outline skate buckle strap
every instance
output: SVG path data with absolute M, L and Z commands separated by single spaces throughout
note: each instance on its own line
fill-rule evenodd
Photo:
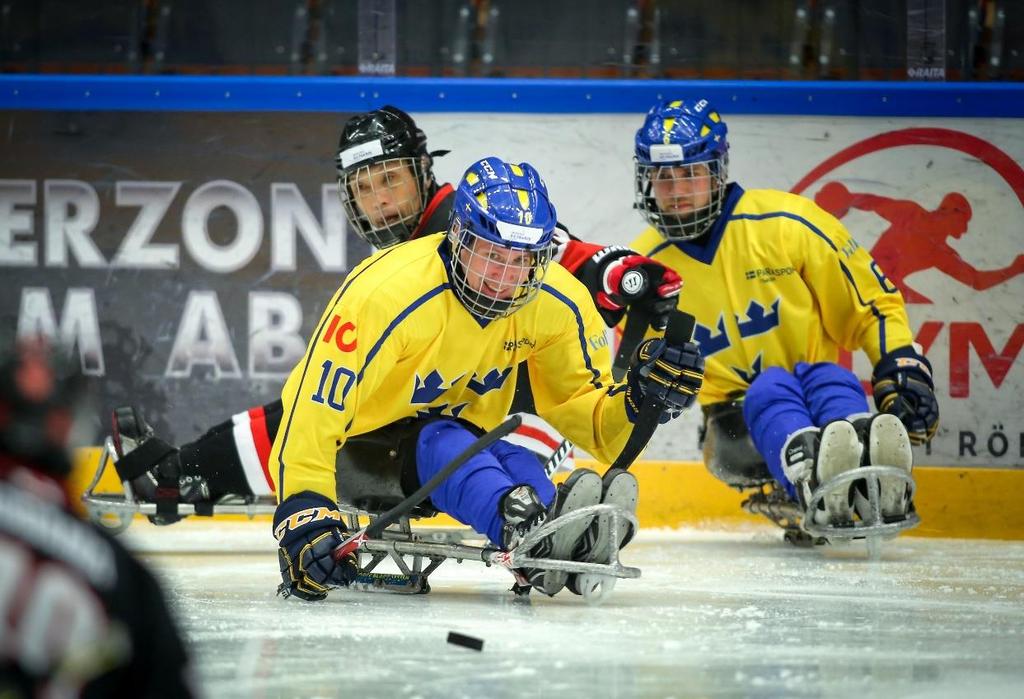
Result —
M 176 485 L 173 487 L 158 487 L 155 491 L 156 514 L 159 516 L 176 516 L 178 512 L 179 489 Z
M 115 468 L 119 477 L 122 481 L 135 479 L 145 474 L 158 466 L 164 458 L 176 452 L 176 448 L 156 437 L 150 437 L 136 448 L 115 460 Z

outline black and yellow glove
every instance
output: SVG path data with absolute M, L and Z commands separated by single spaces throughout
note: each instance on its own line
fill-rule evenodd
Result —
M 896 415 L 904 425 L 912 442 L 918 445 L 930 441 L 937 430 L 939 422 L 939 407 L 934 391 L 931 366 L 927 359 L 911 345 L 896 350 L 882 357 L 874 369 L 872 379 L 874 400 L 878 410 Z
M 655 396 L 662 408 L 658 423 L 663 424 L 678 416 L 695 401 L 703 382 L 705 363 L 697 345 L 691 341 L 679 346 L 666 344 L 663 338 L 645 340 L 638 348 L 632 364 L 627 371 L 626 409 L 630 422 L 635 422 L 645 398 L 649 395 Z
M 287 597 L 293 595 L 307 601 L 318 601 L 324 599 L 331 588 L 349 585 L 358 575 L 358 560 L 354 551 L 335 559 L 335 549 L 345 541 L 347 530 L 335 503 L 322 495 L 305 490 L 288 498 L 277 507 L 274 518 L 274 534 L 279 543 L 279 561 L 283 580 L 278 593 Z

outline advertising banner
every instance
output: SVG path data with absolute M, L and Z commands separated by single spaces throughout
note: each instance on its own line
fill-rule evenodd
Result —
M 344 113 L 37 112 L 13 111 L 0 114 L 5 145 L 0 153 L 0 269 L 7 291 L 0 302 L 0 342 L 41 331 L 57 339 L 95 380 L 104 410 L 129 402 L 142 406 L 158 430 L 174 442 L 189 440 L 230 415 L 275 399 L 285 376 L 302 354 L 309 331 L 346 272 L 371 251 L 345 225 L 334 176 L 333 155 Z M 1024 124 L 1011 119 L 734 116 L 722 107 L 730 138 L 730 176 L 746 188 L 772 187 L 809 196 L 842 220 L 860 245 L 871 251 L 885 279 L 903 291 L 915 336 L 933 362 L 943 424 L 931 446 L 918 452 L 919 464 L 1011 467 L 1024 465 L 1024 215 Z M 642 115 L 426 114 L 414 114 L 434 148 L 452 151 L 434 164 L 439 181 L 455 182 L 471 161 L 489 155 L 533 163 L 547 181 L 561 220 L 579 237 L 597 242 L 626 244 L 644 228 L 633 206 L 632 142 Z M 698 410 L 657 432 L 646 457 L 697 460 Z M 866 357 L 859 354 L 844 359 L 863 379 L 872 373 Z
M 348 233 L 333 176 L 332 147 L 342 122 L 333 116 L 162 113 L 24 113 L 4 115 L 5 142 L 0 161 L 0 268 L 7 291 L 0 302 L 0 342 L 7 347 L 14 335 L 45 334 L 58 339 L 93 377 L 104 413 L 121 404 L 139 404 L 157 432 L 178 442 L 192 438 L 236 412 L 277 399 L 283 380 L 305 349 L 306 337 L 347 270 L 368 254 L 370 248 Z

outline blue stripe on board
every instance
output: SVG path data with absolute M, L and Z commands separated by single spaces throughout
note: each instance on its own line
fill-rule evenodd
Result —
M 864 116 L 1024 117 L 1024 83 L 1003 83 L 744 81 L 585 80 L 469 78 L 270 77 L 260 76 L 103 76 L 36 74 L 0 74 L 0 110 L 255 111 L 344 112 L 363 111 L 393 102 L 412 112 L 593 113 L 644 113 L 656 100 L 688 96 L 706 97 L 726 114 L 835 115 Z

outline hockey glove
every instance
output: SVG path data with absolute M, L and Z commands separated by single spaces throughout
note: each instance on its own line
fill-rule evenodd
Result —
M 935 435 L 939 421 L 939 408 L 935 394 L 930 362 L 912 346 L 907 346 L 896 350 L 882 357 L 874 369 L 872 378 L 874 401 L 879 411 L 894 414 L 903 422 L 913 443 L 920 444 L 927 442 Z
M 654 395 L 662 407 L 658 423 L 663 424 L 677 417 L 694 402 L 703 382 L 705 362 L 696 344 L 688 342 L 681 346 L 667 345 L 663 338 L 645 340 L 638 348 L 632 364 L 626 374 L 626 411 L 631 422 L 635 422 L 645 399 L 648 395 Z
M 682 282 L 678 274 L 652 259 L 637 254 L 629 249 L 614 245 L 603 248 L 594 254 L 580 269 L 580 278 L 594 297 L 595 303 L 607 325 L 612 328 L 621 321 L 627 306 L 643 310 L 651 316 L 650 326 L 656 330 L 664 330 L 670 312 L 676 307 Z
M 323 600 L 332 587 L 347 586 L 358 576 L 358 560 L 354 551 L 336 561 L 333 556 L 334 549 L 343 543 L 347 530 L 335 503 L 322 495 L 307 490 L 288 498 L 277 507 L 274 518 L 274 534 L 279 543 L 279 559 L 283 583 L 278 592 L 286 597 L 293 595 L 308 601 Z

